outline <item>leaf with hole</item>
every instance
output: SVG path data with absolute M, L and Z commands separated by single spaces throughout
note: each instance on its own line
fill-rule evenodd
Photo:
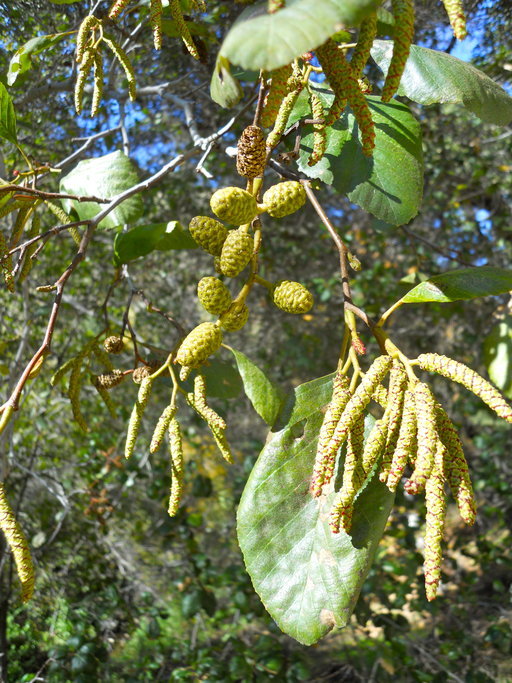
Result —
M 9 86 L 13 85 L 20 76 L 32 68 L 33 64 L 33 57 L 39 54 L 45 50 L 54 46 L 70 35 L 70 31 L 61 33 L 53 34 L 34 37 L 17 49 L 10 61 L 7 72 L 7 82 Z

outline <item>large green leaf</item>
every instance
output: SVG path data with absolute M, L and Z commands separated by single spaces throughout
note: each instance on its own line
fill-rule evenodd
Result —
M 166 223 L 149 224 L 137 226 L 126 232 L 121 232 L 116 235 L 114 242 L 114 264 L 118 266 L 148 254 L 155 250 L 163 251 L 187 249 L 194 249 L 198 246 L 188 231 L 185 231 L 179 222 L 173 221 Z
M 0 81 L 0 137 L 5 139 L 14 144 L 17 144 L 16 117 L 12 100 L 4 85 Z
M 269 426 L 273 426 L 275 423 L 283 403 L 284 393 L 270 381 L 267 377 L 246 355 L 241 352 L 231 348 L 237 364 L 238 370 L 242 378 L 245 393 L 251 402 L 256 411 Z
M 309 486 L 315 455 L 318 433 L 323 417 L 321 410 L 331 385 L 330 378 L 321 378 L 296 389 L 290 420 L 283 430 L 276 434 L 261 453 L 246 485 L 238 511 L 238 537 L 246 565 L 254 586 L 270 614 L 282 630 L 303 644 L 312 645 L 334 628 L 341 628 L 347 624 L 366 576 L 372 563 L 377 546 L 395 497 L 372 475 L 356 500 L 351 534 L 332 534 L 327 523 L 328 514 L 333 501 L 334 489 L 318 499 L 311 498 Z M 374 421 L 369 417 L 367 428 Z
M 337 191 L 348 196 L 350 200 L 383 221 L 392 225 L 400 225 L 408 222 L 417 214 L 421 203 L 423 188 L 423 162 L 420 126 L 406 105 L 395 101 L 385 104 L 377 97 L 367 97 L 376 129 L 376 142 L 373 157 L 369 158 L 363 154 L 357 124 L 351 111 L 348 107 L 342 116 L 327 132 L 327 150 L 322 160 L 311 168 L 307 163 L 313 144 L 312 126 L 305 127 L 298 164 L 299 169 L 308 176 L 332 185 Z M 300 96 L 289 120 L 289 124 L 311 115 L 308 97 L 305 93 Z M 330 106 L 333 98 L 332 91 L 320 87 L 317 91 L 326 106 Z
M 9 63 L 7 74 L 7 81 L 8 85 L 13 85 L 16 81 L 18 77 L 27 71 L 32 67 L 32 57 L 51 47 L 70 35 L 69 31 L 61 33 L 39 36 L 33 38 L 19 48 L 14 54 Z
M 136 169 L 132 161 L 119 150 L 105 156 L 83 160 L 66 176 L 61 179 L 60 186 L 61 193 L 110 199 L 137 184 L 138 180 Z M 143 203 L 140 195 L 134 195 L 117 206 L 106 218 L 101 221 L 100 227 L 111 228 L 137 220 L 143 212 Z M 66 199 L 63 203 L 64 209 L 68 212 L 74 210 L 81 219 L 93 218 L 105 206 L 94 202 L 82 202 Z
M 484 266 L 450 271 L 433 277 L 419 284 L 409 291 L 401 300 L 404 303 L 441 302 L 450 302 L 460 300 L 467 300 L 479 297 L 502 294 L 512 290 L 512 270 L 508 270 L 489 266 Z
M 231 67 L 228 59 L 219 54 L 216 61 L 210 84 L 210 95 L 213 101 L 225 108 L 230 108 L 239 102 L 243 95 L 243 91 L 239 82 L 231 73 Z
M 398 93 L 422 104 L 445 103 L 460 103 L 484 121 L 506 126 L 512 119 L 512 97 L 500 86 L 482 72 L 470 64 L 448 54 L 419 46 L 412 46 Z M 392 41 L 376 40 L 372 48 L 371 55 L 383 71 L 387 73 L 392 53 Z
M 220 54 L 228 58 L 231 62 L 247 69 L 262 70 L 271 70 L 287 64 L 297 57 L 317 47 L 339 29 L 340 25 L 349 26 L 358 25 L 363 18 L 381 4 L 381 0 L 307 0 L 290 0 L 284 9 L 272 14 L 267 13 L 268 4 L 266 0 L 244 10 L 227 35 L 221 47 Z
M 512 398 L 512 316 L 508 316 L 505 320 L 501 321 L 495 325 L 485 339 L 483 344 L 484 360 L 491 380 L 508 398 Z

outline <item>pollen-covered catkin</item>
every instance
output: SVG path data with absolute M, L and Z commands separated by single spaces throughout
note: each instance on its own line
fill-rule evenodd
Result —
M 35 578 L 33 565 L 27 540 L 20 526 L 17 521 L 13 510 L 7 498 L 4 485 L 0 482 L 0 528 L 4 534 L 7 544 L 11 551 L 16 565 L 17 572 L 22 588 L 22 598 L 23 602 L 28 601 L 32 596 L 34 588 L 34 582 Z
M 411 452 L 416 443 L 416 432 L 417 426 L 414 394 L 410 389 L 405 392 L 402 415 L 397 442 L 387 474 L 387 481 L 383 478 L 389 490 L 394 492 L 401 479 L 404 470 L 410 457 Z
M 169 501 L 168 512 L 169 516 L 173 517 L 177 514 L 183 491 L 183 479 L 184 475 L 183 452 L 182 438 L 180 426 L 176 418 L 172 418 L 170 423 L 168 432 L 169 436 L 169 444 L 171 459 L 171 472 L 172 476 L 170 497 Z
M 135 72 L 127 54 L 120 44 L 111 36 L 105 33 L 102 36 L 104 42 L 108 45 L 114 55 L 119 61 L 125 73 L 127 79 L 129 96 L 131 101 L 135 101 L 136 97 L 136 81 Z
M 313 124 L 313 148 L 308 160 L 308 166 L 312 166 L 319 162 L 322 159 L 326 149 L 327 143 L 327 131 L 324 120 L 325 116 L 324 107 L 322 101 L 316 92 L 312 91 L 310 93 L 310 100 L 312 116 L 314 120 L 322 122 Z
M 417 453 L 414 470 L 410 478 L 405 484 L 405 490 L 410 494 L 417 494 L 424 490 L 425 485 L 432 471 L 438 438 L 437 433 L 435 408 L 436 402 L 434 397 L 428 386 L 423 383 L 419 383 L 414 386 L 415 409 L 417 421 Z
M 183 41 L 190 55 L 196 60 L 200 60 L 200 56 L 196 46 L 184 18 L 179 0 L 169 0 L 169 7 L 173 21 L 174 20 L 177 30 Z
M 353 74 L 356 78 L 360 78 L 364 68 L 370 56 L 370 51 L 377 33 L 377 13 L 372 13 L 362 21 L 359 32 L 358 40 L 350 61 L 350 66 Z
M 154 46 L 156 50 L 160 50 L 162 46 L 162 0 L 150 0 L 150 22 L 153 32 Z
M 171 404 L 166 407 L 160 416 L 154 430 L 152 437 L 149 451 L 152 455 L 158 450 L 168 429 L 170 424 L 176 413 L 177 407 L 171 403 Z
M 426 595 L 428 601 L 432 601 L 437 595 L 441 573 L 442 551 L 442 543 L 446 510 L 446 502 L 444 488 L 444 476 L 443 472 L 445 448 L 438 438 L 436 447 L 435 462 L 432 473 L 426 483 L 425 488 L 426 514 L 426 527 L 424 539 L 424 572 Z
M 95 52 L 91 50 L 87 50 L 82 61 L 77 74 L 77 78 L 74 91 L 74 101 L 76 113 L 80 114 L 82 110 L 82 100 L 86 81 L 94 62 Z
M 116 0 L 110 9 L 108 15 L 109 19 L 115 20 L 128 4 L 130 0 Z
M 395 20 L 392 58 L 387 73 L 381 97 L 383 102 L 389 102 L 398 89 L 405 67 L 408 58 L 414 35 L 414 11 L 413 0 L 392 0 L 392 8 Z
M 207 405 L 206 394 L 206 383 L 203 375 L 198 374 L 194 379 L 194 390 L 193 394 L 189 395 L 192 405 L 198 413 L 209 425 L 214 427 L 219 430 L 224 431 L 227 427 L 226 423 L 223 418 L 216 413 L 212 408 Z
M 144 413 L 148 402 L 152 387 L 153 380 L 147 377 L 142 380 L 139 389 L 137 399 L 134 405 L 128 425 L 126 442 L 125 447 L 125 458 L 129 458 L 133 454 L 142 419 Z
M 263 127 L 269 127 L 274 125 L 282 101 L 286 96 L 288 91 L 287 87 L 288 81 L 292 73 L 292 65 L 286 65 L 271 72 L 271 83 L 270 88 L 265 100 L 260 118 L 260 122 Z
M 376 421 L 370 432 L 364 448 L 362 460 L 362 465 L 365 472 L 369 473 L 385 448 L 388 429 L 387 428 L 387 417 Z
M 500 392 L 491 384 L 466 365 L 442 355 L 430 353 L 420 355 L 417 359 L 418 364 L 421 369 L 437 373 L 445 377 L 461 384 L 478 397 L 485 403 L 500 417 L 508 422 L 512 423 L 512 408 L 506 401 Z
M 466 19 L 462 0 L 443 0 L 444 7 L 448 15 L 453 32 L 455 36 L 458 40 L 462 40 L 467 36 Z
M 300 93 L 303 87 L 301 83 L 297 82 L 296 84 L 291 86 L 291 89 L 282 101 L 275 121 L 273 129 L 269 134 L 266 141 L 266 145 L 267 149 L 272 150 L 279 142 L 286 129 L 287 122 L 290 115 Z M 293 75 L 289 80 L 289 81 L 293 79 Z
M 385 413 L 387 424 L 386 448 L 383 455 L 379 476 L 380 482 L 385 482 L 387 478 L 395 449 L 402 417 L 402 410 L 405 390 L 407 383 L 407 375 L 403 365 L 398 359 L 394 359 L 390 374 L 387 406 Z
M 98 21 L 96 17 L 92 15 L 88 15 L 82 22 L 79 28 L 77 35 L 76 56 L 76 60 L 78 63 L 82 62 L 86 52 L 86 48 L 90 38 L 90 33 L 97 25 Z
M 339 118 L 346 105 L 346 94 L 344 91 L 344 84 L 339 66 L 340 56 L 340 52 L 337 44 L 333 39 L 328 39 L 325 43 L 318 47 L 315 51 L 326 78 L 335 96 L 330 108 L 326 116 L 325 125 L 330 126 Z
M 110 395 L 109 391 L 97 381 L 99 379 L 92 377 L 92 383 L 94 387 L 98 393 L 106 407 L 109 413 L 113 418 L 117 418 L 117 412 L 114 404 Z
M 91 117 L 95 117 L 98 113 L 101 102 L 103 91 L 103 83 L 104 79 L 103 62 L 101 54 L 97 51 L 94 56 L 94 84 L 91 108 Z

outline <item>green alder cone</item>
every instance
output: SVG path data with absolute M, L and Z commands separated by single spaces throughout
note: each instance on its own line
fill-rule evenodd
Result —
M 312 308 L 314 301 L 312 294 L 300 283 L 292 281 L 283 280 L 278 282 L 275 287 L 272 294 L 273 301 L 276 306 L 287 313 L 298 314 L 302 314 L 306 313 Z
M 197 292 L 200 303 L 206 311 L 214 315 L 219 315 L 228 310 L 232 300 L 231 295 L 227 287 L 217 278 L 213 276 L 201 278 L 198 284 Z
M 219 327 L 213 323 L 206 322 L 199 325 L 191 331 L 183 341 L 178 351 L 176 358 L 176 362 L 184 366 L 196 368 L 205 362 L 220 346 L 222 342 L 222 333 Z
M 286 181 L 277 184 L 268 189 L 263 196 L 263 206 L 270 216 L 274 218 L 281 218 L 289 215 L 300 209 L 306 203 L 306 193 L 302 184 L 296 181 Z
M 196 216 L 190 221 L 189 228 L 191 235 L 201 248 L 212 255 L 219 256 L 222 250 L 223 244 L 228 234 L 227 228 L 218 221 L 210 217 L 202 216 Z
M 245 268 L 251 259 L 254 247 L 254 239 L 240 228 L 230 232 L 223 246 L 219 266 L 222 274 L 228 277 L 235 277 Z
M 240 188 L 234 187 L 227 187 L 217 191 L 211 196 L 210 203 L 211 207 L 216 216 L 222 220 L 234 225 L 242 225 L 250 223 L 258 213 L 258 207 L 255 198 L 248 192 Z
M 219 320 L 221 326 L 225 331 L 232 332 L 240 330 L 247 322 L 249 315 L 249 309 L 244 303 L 242 306 L 238 305 L 234 310 L 230 310 L 223 314 Z

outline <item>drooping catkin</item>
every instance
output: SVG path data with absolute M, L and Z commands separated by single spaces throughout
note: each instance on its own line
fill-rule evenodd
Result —
M 13 510 L 8 501 L 5 490 L 4 485 L 0 482 L 0 528 L 4 534 L 8 545 L 12 553 L 16 566 L 17 572 L 22 588 L 22 598 L 23 602 L 28 601 L 33 595 L 35 577 L 33 564 L 27 540 L 20 526 L 17 521 Z
M 417 421 L 417 453 L 414 470 L 410 478 L 405 484 L 405 490 L 410 494 L 417 494 L 424 490 L 425 485 L 432 471 L 437 441 L 437 435 L 435 405 L 436 401 L 428 386 L 423 383 L 419 383 L 414 386 L 415 409 Z
M 286 129 L 289 116 L 302 89 L 303 85 L 301 83 L 297 82 L 295 87 L 288 93 L 282 101 L 277 115 L 273 129 L 269 134 L 266 141 L 266 145 L 267 149 L 272 149 L 277 145 Z
M 462 0 L 443 0 L 444 7 L 448 15 L 453 32 L 455 36 L 458 40 L 462 40 L 467 36 L 466 19 Z
M 109 413 L 113 418 L 117 418 L 117 412 L 115 406 L 113 402 L 110 394 L 108 390 L 93 377 L 91 382 L 101 398 L 107 409 Z
M 370 432 L 363 452 L 362 465 L 365 472 L 369 473 L 372 468 L 385 449 L 387 433 L 388 433 L 387 423 L 388 416 L 376 421 Z
M 491 384 L 466 365 L 442 355 L 432 353 L 420 354 L 417 360 L 418 364 L 421 369 L 436 373 L 461 384 L 478 397 L 485 403 L 500 417 L 508 422 L 512 423 L 512 408 L 506 401 L 500 392 Z
M 125 73 L 127 79 L 129 96 L 131 101 L 135 101 L 136 97 L 136 79 L 134 70 L 130 60 L 127 54 L 117 40 L 108 34 L 104 33 L 102 38 L 114 55 L 119 61 Z
M 206 383 L 203 375 L 197 374 L 194 380 L 194 392 L 192 396 L 194 407 L 199 414 L 208 422 L 208 424 L 222 431 L 226 430 L 227 426 L 223 418 L 217 414 L 214 410 L 207 405 L 206 396 Z
M 81 115 L 82 109 L 82 102 L 86 81 L 94 62 L 95 51 L 91 50 L 87 50 L 78 70 L 74 93 L 74 101 L 76 113 Z
M 13 225 L 9 242 L 9 248 L 12 249 L 16 247 L 30 218 L 32 215 L 35 207 L 40 202 L 26 204 L 18 210 L 16 218 Z
M 130 0 L 116 0 L 110 9 L 108 15 L 109 19 L 113 20 L 117 19 L 119 15 L 125 8 L 128 4 Z
M 211 431 L 217 446 L 222 456 L 228 463 L 232 464 L 234 461 L 231 449 L 224 432 L 216 428 L 210 427 Z
M 416 442 L 416 432 L 417 426 L 414 394 L 410 389 L 405 392 L 401 421 L 396 446 L 387 473 L 387 481 L 384 477 L 380 479 L 385 482 L 388 488 L 392 492 L 396 491 L 397 486 L 400 481 L 410 456 L 412 450 L 415 446 Z
M 340 417 L 351 395 L 349 390 L 350 382 L 346 376 L 337 373 L 333 380 L 333 390 L 330 402 L 325 414 L 319 434 L 316 457 L 311 486 L 311 491 L 314 496 L 319 496 L 324 482 L 327 470 L 329 480 L 331 477 L 334 464 L 326 461 L 326 451 Z
M 381 482 L 386 481 L 398 438 L 399 430 L 402 417 L 402 412 L 404 396 L 407 384 L 407 375 L 402 364 L 398 359 L 394 359 L 390 372 L 389 387 L 387 398 L 387 405 L 385 411 L 384 417 L 387 423 L 387 427 L 386 446 L 383 454 L 379 476 Z
M 442 551 L 442 543 L 446 511 L 446 501 L 444 489 L 444 476 L 445 448 L 439 438 L 436 445 L 435 461 L 432 472 L 425 486 L 426 516 L 426 527 L 424 539 L 424 575 L 427 600 L 432 601 L 437 595 L 441 573 Z
M 169 0 L 169 5 L 170 11 L 178 32 L 182 39 L 188 51 L 193 58 L 199 61 L 200 56 L 188 27 L 184 19 L 179 0 Z
M 341 72 L 339 66 L 340 58 L 339 60 L 340 52 L 337 44 L 333 39 L 328 39 L 325 43 L 318 47 L 315 51 L 325 76 L 334 94 L 334 99 L 329 110 L 325 118 L 325 125 L 330 126 L 339 118 L 346 105 L 346 95 L 344 91 L 344 84 Z
M 169 427 L 169 426 L 177 411 L 177 406 L 172 403 L 166 407 L 160 416 L 155 427 L 152 437 L 149 450 L 152 455 L 158 450 Z
M 93 15 L 89 15 L 82 21 L 77 34 L 76 57 L 76 62 L 81 63 L 86 53 L 86 49 L 89 41 L 91 31 L 97 26 L 98 22 L 97 18 Z
M 376 13 L 372 13 L 362 21 L 359 32 L 358 40 L 350 61 L 350 65 L 352 72 L 356 78 L 360 78 L 364 68 L 370 56 L 370 50 L 377 33 L 377 17 Z
M 277 117 L 282 100 L 286 97 L 288 91 L 287 87 L 288 81 L 292 73 L 292 65 L 286 65 L 271 72 L 271 84 L 264 103 L 260 118 L 260 124 L 264 127 L 269 127 L 273 126 Z
M 414 8 L 412 0 L 392 0 L 392 8 L 395 20 L 392 58 L 390 62 L 381 97 L 383 102 L 389 102 L 398 89 L 405 67 L 409 54 L 414 35 Z
M 72 218 L 64 211 L 58 206 L 52 202 L 48 200 L 44 200 L 44 203 L 50 210 L 61 222 L 62 225 L 68 224 L 73 222 Z M 76 227 L 70 227 L 69 232 L 73 239 L 76 244 L 80 245 L 81 241 L 81 237 L 80 233 Z
M 94 56 L 94 83 L 91 107 L 91 117 L 94 118 L 98 113 L 103 93 L 104 76 L 102 55 L 97 51 Z
M 15 285 L 12 273 L 13 270 L 12 257 L 8 254 L 9 250 L 7 242 L 3 233 L 0 231 L 0 262 L 6 287 L 12 294 L 15 290 Z
M 156 50 L 160 50 L 162 46 L 162 0 L 150 0 L 150 22 L 153 32 L 154 46 Z
M 147 405 L 151 391 L 153 381 L 151 377 L 147 377 L 142 380 L 139 389 L 137 399 L 133 407 L 128 426 L 125 448 L 125 458 L 129 458 L 133 453 L 137 437 L 140 429 L 141 421 Z
M 313 148 L 308 161 L 308 165 L 312 166 L 319 162 L 322 159 L 326 149 L 327 143 L 327 130 L 324 121 L 325 114 L 323 104 L 318 94 L 313 91 L 310 94 L 310 99 L 312 115 L 313 119 L 322 122 L 313 124 Z
M 168 511 L 169 516 L 174 516 L 177 514 L 183 491 L 183 486 L 184 470 L 182 437 L 179 423 L 176 418 L 172 418 L 168 429 L 171 460 L 171 473 L 172 477 Z

